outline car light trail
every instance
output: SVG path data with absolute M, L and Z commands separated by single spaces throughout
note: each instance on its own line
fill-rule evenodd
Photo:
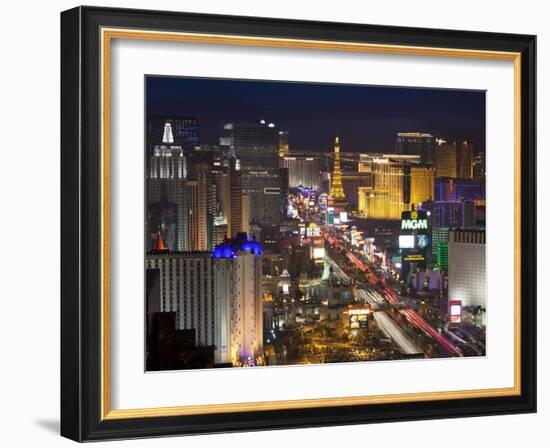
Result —
M 376 311 L 374 314 L 374 318 L 381 331 L 395 343 L 402 353 L 409 355 L 413 355 L 421 353 L 423 352 L 386 313 L 382 311 Z
M 409 320 L 409 322 L 420 330 L 429 337 L 433 339 L 441 345 L 445 351 L 452 355 L 462 357 L 463 353 L 459 348 L 452 344 L 427 322 L 413 310 L 407 309 L 403 309 L 398 311 Z M 390 288 L 385 288 L 384 293 L 388 301 L 392 304 L 397 305 L 399 302 L 394 291 Z

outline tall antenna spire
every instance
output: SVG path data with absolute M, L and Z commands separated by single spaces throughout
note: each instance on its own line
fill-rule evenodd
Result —
M 163 138 L 162 143 L 166 143 L 170 144 L 174 143 L 174 140 L 171 126 L 172 125 L 168 122 L 165 123 Z

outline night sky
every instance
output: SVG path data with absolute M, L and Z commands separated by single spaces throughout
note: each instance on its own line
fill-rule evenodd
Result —
M 279 128 L 290 132 L 290 151 L 332 151 L 334 136 L 339 135 L 343 152 L 393 152 L 397 132 L 421 131 L 448 139 L 468 138 L 473 142 L 476 153 L 485 150 L 485 91 L 480 91 L 327 84 L 168 77 L 146 77 L 146 106 L 148 115 L 196 116 L 199 121 L 201 143 L 217 145 L 223 123 L 234 121 L 256 121 L 260 119 L 275 123 Z

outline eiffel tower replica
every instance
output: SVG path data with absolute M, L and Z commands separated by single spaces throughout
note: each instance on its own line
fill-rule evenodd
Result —
M 342 183 L 342 177 L 340 165 L 340 147 L 338 135 L 335 139 L 334 148 L 334 163 L 332 181 L 328 201 L 329 205 L 334 207 L 338 211 L 344 211 L 349 205 L 346 199 Z

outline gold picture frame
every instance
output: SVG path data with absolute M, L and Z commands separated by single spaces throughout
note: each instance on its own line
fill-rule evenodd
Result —
M 525 322 L 533 322 L 533 316 L 524 312 L 527 300 L 535 300 L 525 296 L 526 273 L 522 268 L 522 256 L 532 258 L 534 249 L 525 247 L 524 216 L 533 214 L 532 187 L 526 185 L 525 172 L 533 169 L 535 162 L 525 156 L 535 150 L 532 135 L 525 134 L 532 124 L 534 81 L 532 68 L 534 37 L 507 35 L 502 37 L 500 45 L 492 45 L 490 36 L 477 33 L 455 32 L 438 33 L 432 30 L 423 30 L 423 42 L 404 34 L 401 40 L 415 43 L 396 42 L 389 29 L 370 29 L 364 24 L 365 42 L 318 38 L 322 29 L 340 30 L 343 37 L 348 31 L 344 25 L 319 23 L 311 38 L 301 37 L 300 24 L 283 21 L 268 22 L 276 29 L 279 25 L 281 35 L 287 35 L 289 27 L 296 30 L 296 38 L 281 37 L 272 31 L 270 35 L 250 35 L 255 19 L 241 20 L 237 17 L 234 24 L 243 26 L 243 33 L 223 32 L 224 25 L 209 16 L 202 16 L 204 22 L 212 21 L 211 32 L 196 29 L 195 15 L 186 16 L 169 13 L 139 12 L 137 19 L 127 11 L 80 7 L 63 13 L 66 36 L 80 37 L 67 47 L 66 78 L 81 72 L 81 64 L 86 61 L 78 44 L 83 39 L 92 40 L 98 54 L 92 56 L 98 70 L 98 107 L 100 119 L 97 138 L 98 146 L 99 239 L 97 271 L 100 277 L 98 288 L 99 321 L 97 325 L 99 359 L 94 361 L 99 370 L 94 385 L 84 390 L 99 390 L 98 402 L 90 407 L 82 397 L 72 397 L 78 387 L 72 378 L 64 394 L 75 399 L 86 421 L 96 421 L 94 428 L 89 424 L 83 433 L 83 420 L 75 422 L 73 418 L 63 417 L 66 423 L 62 430 L 68 437 L 80 440 L 132 436 L 131 422 L 149 420 L 145 435 L 164 434 L 161 426 L 157 426 L 156 420 L 165 418 L 182 419 L 199 416 L 307 410 L 326 408 L 328 416 L 335 408 L 361 407 L 402 403 L 418 403 L 480 399 L 510 399 L 510 403 L 533 402 L 532 389 L 525 389 L 526 381 L 531 381 L 534 374 L 531 368 L 525 373 L 526 366 L 535 362 L 532 350 L 525 352 L 526 334 Z M 110 284 L 111 210 L 110 196 L 111 156 L 111 44 L 117 39 L 296 49 L 305 50 L 392 54 L 425 57 L 436 57 L 512 61 L 514 68 L 514 156 L 515 160 L 514 199 L 514 387 L 440 392 L 274 401 L 132 409 L 112 409 L 111 404 Z M 73 353 L 82 351 L 82 346 L 67 348 L 72 354 L 63 361 L 64 365 L 79 363 Z M 72 83 L 66 94 L 82 98 L 82 86 Z M 173 433 L 198 433 L 205 427 L 200 425 Z M 66 123 L 68 128 L 87 125 L 81 117 L 81 121 Z M 183 31 L 172 30 L 173 20 L 180 20 Z M 124 426 L 102 430 L 96 429 L 117 422 Z M 148 29 L 144 24 L 154 19 L 155 29 Z M 68 253 L 82 249 L 71 246 L 63 249 Z M 72 160 L 72 165 L 63 169 L 72 170 L 80 161 Z M 78 208 L 66 210 L 67 214 L 77 212 Z M 279 427 L 292 427 L 282 422 Z M 81 26 L 84 22 L 88 24 L 88 30 Z M 64 296 L 63 301 L 75 300 Z M 529 280 L 536 274 L 529 272 Z M 470 46 L 459 46 L 462 41 Z M 472 40 L 478 47 L 472 49 Z M 66 314 L 74 313 L 73 307 Z M 66 146 L 61 151 L 70 151 Z M 308 421 L 305 425 L 317 423 Z

